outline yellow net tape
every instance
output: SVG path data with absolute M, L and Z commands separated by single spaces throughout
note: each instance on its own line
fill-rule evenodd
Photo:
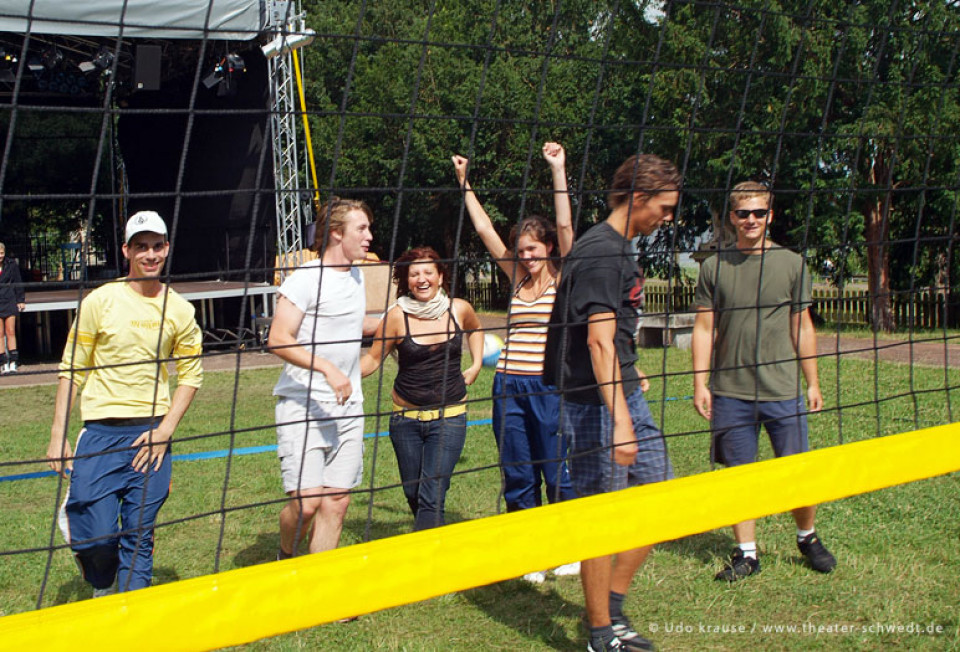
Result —
M 960 423 L 813 451 L 809 453 L 681 478 L 676 480 L 347 547 L 335 551 L 211 575 L 128 593 L 0 618 L 0 640 L 7 649 L 68 649 L 95 645 L 98 650 L 163 649 L 210 649 L 241 643 L 511 578 L 534 570 L 699 533 L 738 522 L 960 470 Z M 638 515 L 632 524 L 621 517 L 624 512 Z

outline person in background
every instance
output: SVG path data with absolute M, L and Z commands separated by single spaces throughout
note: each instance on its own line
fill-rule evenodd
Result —
M 20 275 L 19 267 L 16 261 L 7 257 L 5 244 L 0 241 L 0 327 L 0 374 L 16 373 L 19 369 L 19 353 L 17 349 L 16 328 L 17 316 L 25 309 L 25 294 Z

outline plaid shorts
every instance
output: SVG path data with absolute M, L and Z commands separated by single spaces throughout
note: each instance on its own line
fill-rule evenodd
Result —
M 626 398 L 638 444 L 638 450 L 634 462 L 629 466 L 620 466 L 614 462 L 612 454 L 613 421 L 607 408 L 603 405 L 582 404 L 564 401 L 561 408 L 561 431 L 568 441 L 569 451 L 569 470 L 574 490 L 579 497 L 599 494 L 673 478 L 673 470 L 667 453 L 665 439 L 654 421 L 641 389 L 637 389 Z

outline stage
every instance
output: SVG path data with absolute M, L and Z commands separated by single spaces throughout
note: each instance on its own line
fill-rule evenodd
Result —
M 277 287 L 263 283 L 247 283 L 232 281 L 198 281 L 194 282 L 175 282 L 170 285 L 178 293 L 197 307 L 197 321 L 206 334 L 218 331 L 217 318 L 219 312 L 222 323 L 225 317 L 214 302 L 231 299 L 248 300 L 247 324 L 253 333 L 257 331 L 255 319 L 272 317 Z M 39 291 L 27 291 L 24 313 L 35 313 L 30 325 L 21 323 L 21 339 L 35 338 L 36 351 L 42 356 L 48 356 L 56 352 L 64 342 L 53 342 L 54 321 L 64 312 L 68 326 L 72 322 L 81 298 L 95 288 Z M 222 325 L 231 329 L 237 328 L 237 318 Z

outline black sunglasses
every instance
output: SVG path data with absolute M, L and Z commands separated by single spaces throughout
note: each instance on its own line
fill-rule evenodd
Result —
M 753 209 L 751 210 L 741 209 L 731 211 L 738 219 L 747 219 L 751 214 L 758 219 L 762 219 L 766 217 L 770 211 L 767 209 Z

